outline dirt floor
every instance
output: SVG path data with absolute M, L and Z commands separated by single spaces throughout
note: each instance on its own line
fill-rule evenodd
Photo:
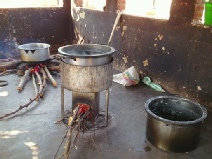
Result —
M 208 116 L 203 124 L 200 143 L 196 149 L 190 152 L 182 153 L 175 153 L 162 151 L 154 146 L 146 140 L 146 119 L 147 115 L 144 106 L 145 101 L 153 96 L 164 95 L 164 94 L 156 91 L 145 85 L 140 82 L 138 85 L 127 87 L 114 83 L 110 89 L 109 113 L 112 118 L 107 128 L 97 130 L 96 132 L 81 134 L 77 142 L 70 155 L 70 159 L 157 159 L 174 159 L 178 158 L 183 159 L 211 159 L 212 153 L 212 117 L 211 112 L 208 112 Z M 58 83 L 57 89 L 50 84 L 46 87 L 44 99 L 35 102 L 14 115 L 6 119 L 0 120 L 0 159 L 53 159 L 56 152 L 66 132 L 66 127 L 63 123 L 55 124 L 54 122 L 60 119 L 60 102 L 61 104 L 60 78 L 59 74 L 54 76 Z M 8 81 L 8 85 L 0 88 L 0 108 L 1 106 L 0 116 L 15 110 L 21 105 L 26 104 L 29 100 L 35 96 L 32 81 L 28 81 L 23 91 L 19 93 L 16 88 L 19 82 L 19 77 L 13 74 L 0 77 L 0 80 L 4 80 Z M 66 90 L 65 93 L 65 110 L 70 109 L 72 99 L 70 91 Z M 105 103 L 105 92 L 100 92 L 100 109 L 104 111 Z M 64 145 L 62 145 L 57 156 L 63 153 L 64 149 Z

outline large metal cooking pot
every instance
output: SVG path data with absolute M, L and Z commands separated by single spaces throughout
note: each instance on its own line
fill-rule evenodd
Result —
M 187 152 L 195 149 L 199 143 L 200 137 L 200 132 L 203 121 L 207 116 L 207 111 L 204 107 L 199 104 L 183 98 L 171 96 L 159 96 L 148 99 L 145 104 L 145 108 L 147 112 L 146 135 L 148 141 L 158 148 L 166 151 L 179 152 Z
M 22 61 L 27 62 L 42 62 L 50 59 L 50 53 L 49 49 L 50 45 L 49 44 L 41 43 L 27 43 L 29 44 L 19 45 L 18 47 L 20 51 L 21 59 Z
M 69 45 L 58 48 L 59 54 L 61 61 L 61 83 L 63 87 L 69 90 L 77 92 L 99 92 L 108 89 L 112 84 L 112 80 L 113 76 L 112 71 L 112 63 L 113 59 L 112 54 L 114 53 L 115 49 L 106 45 L 90 44 L 83 44 L 77 45 Z
M 115 51 L 115 49 L 111 47 L 106 45 L 90 44 L 77 44 L 73 45 L 69 45 L 61 47 L 58 50 L 60 54 L 61 58 L 61 60 L 65 63 L 73 65 L 84 66 L 92 66 L 103 65 L 112 62 L 113 58 L 112 55 Z

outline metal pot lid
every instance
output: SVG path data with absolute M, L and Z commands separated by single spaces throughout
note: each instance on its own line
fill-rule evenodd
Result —
M 72 45 L 69 45 L 61 47 L 58 50 L 60 54 L 73 57 L 97 57 L 110 55 L 114 53 L 115 51 L 116 50 L 112 47 L 106 45 L 90 44 L 76 44 Z
M 27 44 L 19 45 L 18 48 L 24 50 L 36 50 L 49 48 L 51 46 L 49 44 L 41 43 L 29 43 Z

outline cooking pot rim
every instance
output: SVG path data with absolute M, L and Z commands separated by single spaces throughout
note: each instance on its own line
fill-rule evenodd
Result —
M 107 45 L 93 44 L 72 44 L 74 45 L 69 45 L 63 46 L 58 48 L 58 52 L 63 55 L 65 56 L 69 56 L 79 58 L 84 58 L 82 57 L 89 58 L 96 57 L 107 56 L 112 54 L 116 51 L 115 50 L 114 48 Z M 101 46 L 110 48 L 111 50 L 103 54 L 99 54 L 87 55 L 83 55 L 69 54 L 61 50 L 63 49 L 70 46 L 81 46 L 79 45 L 86 46 Z
M 45 43 L 25 43 L 27 44 L 20 45 L 19 44 L 18 49 L 23 50 L 36 50 L 45 49 L 50 47 L 50 45 Z M 42 45 L 42 47 L 40 48 L 35 48 L 37 49 L 31 48 L 30 49 L 30 45 Z
M 203 121 L 207 116 L 207 112 L 206 108 L 201 105 L 200 104 L 189 100 L 189 99 L 173 96 L 156 96 L 154 97 L 153 97 L 149 99 L 145 102 L 145 110 L 146 110 L 148 114 L 157 119 L 168 124 L 177 125 L 187 125 L 196 124 Z M 170 120 L 160 117 L 152 112 L 149 108 L 149 104 L 153 101 L 157 99 L 163 99 L 161 98 L 166 99 L 179 99 L 198 106 L 201 110 L 202 112 L 202 116 L 199 118 L 195 120 L 191 121 L 174 121 Z

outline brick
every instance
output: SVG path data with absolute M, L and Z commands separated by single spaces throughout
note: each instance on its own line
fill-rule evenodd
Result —
M 119 5 L 117 6 L 118 10 L 122 11 L 125 10 L 125 5 Z
M 195 12 L 194 15 L 194 19 L 201 19 L 203 14 L 203 12 Z
M 126 4 L 126 0 L 117 0 L 118 5 L 119 3 Z
M 125 10 L 126 6 L 126 0 L 117 0 L 117 6 L 118 10 L 122 10 L 120 11 Z
M 76 0 L 74 1 L 77 7 L 83 7 L 83 0 Z
M 195 4 L 195 11 L 203 11 L 204 9 L 204 4 Z

